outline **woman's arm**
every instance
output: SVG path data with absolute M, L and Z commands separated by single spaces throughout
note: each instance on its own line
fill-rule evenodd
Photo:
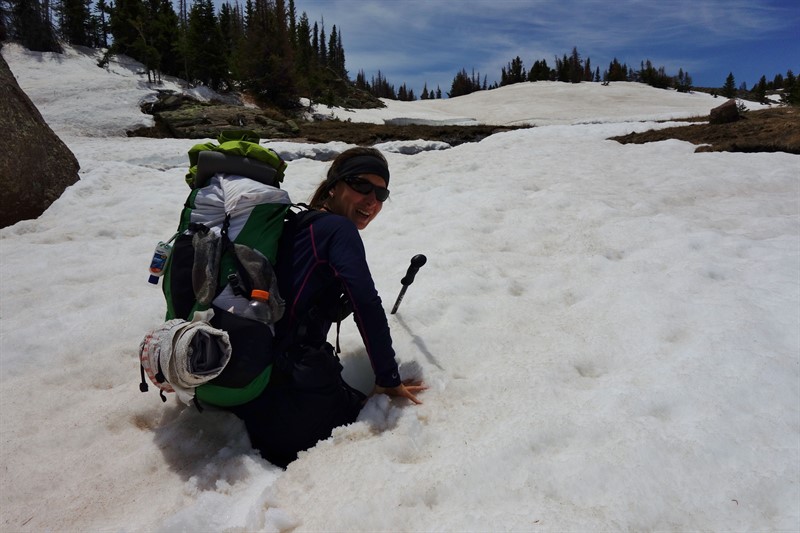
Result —
M 353 306 L 354 317 L 376 376 L 376 385 L 382 388 L 391 389 L 402 387 L 386 315 L 367 264 L 364 246 L 357 229 L 353 223 L 340 217 L 333 216 L 325 218 L 337 226 L 332 233 L 326 248 L 329 264 L 334 274 L 341 282 Z

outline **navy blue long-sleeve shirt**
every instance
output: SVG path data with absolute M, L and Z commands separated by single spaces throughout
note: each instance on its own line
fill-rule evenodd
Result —
M 304 325 L 303 341 L 313 345 L 325 342 L 333 320 L 328 316 L 308 315 L 309 308 L 335 309 L 339 304 L 339 297 L 343 292 L 351 303 L 354 317 L 363 341 L 379 386 L 394 387 L 401 383 L 385 312 L 367 264 L 364 246 L 356 226 L 345 217 L 330 214 L 313 219 L 311 224 L 298 230 L 295 236 L 292 262 L 294 299 L 286 304 L 290 329 L 302 321 Z

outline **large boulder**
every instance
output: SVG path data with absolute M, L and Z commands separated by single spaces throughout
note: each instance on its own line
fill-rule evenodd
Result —
M 181 105 L 178 109 L 166 110 L 154 114 L 157 123 L 166 127 L 172 137 L 200 139 L 205 138 L 216 138 L 222 131 L 231 130 L 252 130 L 261 138 L 279 138 L 288 136 L 289 126 L 284 122 L 277 121 L 269 118 L 259 109 L 240 106 L 224 105 L 195 104 Z
M 5 133 L 3 150 L 5 155 L 0 160 L 0 227 L 6 227 L 21 220 L 37 218 L 60 196 L 67 187 L 78 181 L 79 163 L 73 154 L 45 122 L 39 111 L 19 86 L 4 59 L 0 55 L 0 130 Z
M 268 116 L 268 112 L 256 107 L 248 107 L 229 98 L 227 102 L 217 101 L 210 103 L 198 101 L 189 96 L 161 91 L 156 100 L 145 103 L 142 107 L 142 112 L 154 115 L 155 126 L 129 131 L 128 136 L 167 137 L 196 139 L 215 138 L 223 131 L 234 130 L 250 130 L 262 138 L 285 138 L 297 135 L 299 131 L 297 125 L 287 121 L 282 116 L 280 121 Z
M 721 105 L 715 108 L 710 111 L 709 122 L 711 124 L 723 124 L 736 122 L 740 117 L 737 105 L 735 99 L 730 99 Z

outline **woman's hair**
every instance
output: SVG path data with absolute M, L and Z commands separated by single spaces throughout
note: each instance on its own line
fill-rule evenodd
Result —
M 379 159 L 386 163 L 386 159 L 381 152 L 374 148 L 366 147 L 354 147 L 343 152 L 336 157 L 330 166 L 327 172 L 326 179 L 320 183 L 309 201 L 310 207 L 317 209 L 323 207 L 329 196 L 329 191 L 342 176 L 339 171 L 345 162 L 355 157 L 364 156 L 371 156 Z

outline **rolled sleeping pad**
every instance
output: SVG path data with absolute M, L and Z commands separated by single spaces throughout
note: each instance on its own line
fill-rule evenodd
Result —
M 196 180 L 199 183 L 206 183 L 217 173 L 231 174 L 245 177 L 273 187 L 279 187 L 279 183 L 276 179 L 277 170 L 265 163 L 255 159 L 208 150 L 200 151 L 198 156 Z

